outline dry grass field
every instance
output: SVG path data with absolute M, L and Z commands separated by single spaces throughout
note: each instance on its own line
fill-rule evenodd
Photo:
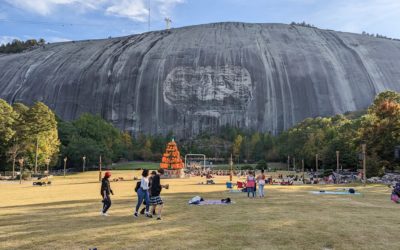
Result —
M 92 248 L 103 249 L 400 249 L 399 231 L 400 225 L 399 206 L 389 200 L 390 188 L 383 186 L 356 187 L 363 195 L 358 196 L 334 195 L 318 195 L 308 194 L 310 190 L 328 189 L 335 190 L 337 186 L 266 186 L 266 199 L 247 199 L 244 193 L 228 193 L 225 189 L 226 176 L 216 178 L 217 185 L 196 185 L 205 179 L 196 178 L 161 181 L 170 184 L 170 189 L 162 191 L 165 204 L 163 220 L 159 221 L 143 217 L 135 218 L 131 215 L 137 199 L 134 190 L 135 181 L 112 182 L 111 186 L 115 192 L 109 218 L 98 215 L 101 207 L 97 172 L 92 172 L 64 177 L 54 177 L 52 186 L 42 187 L 32 186 L 32 182 L 26 182 L 22 184 L 5 182 L 0 183 L 0 249 L 88 249 Z M 188 206 L 187 201 L 196 194 L 208 199 L 219 199 L 229 197 L 236 203 L 228 206 L 215 205 L 203 206 Z M 131 171 L 113 171 L 113 177 L 120 176 L 130 180 L 140 173 Z

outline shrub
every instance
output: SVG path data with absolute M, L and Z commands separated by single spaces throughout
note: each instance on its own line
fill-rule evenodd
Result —
M 256 169 L 258 170 L 267 169 L 268 167 L 267 162 L 265 160 L 261 160 L 257 162 Z
M 245 165 L 241 167 L 241 170 L 254 170 L 254 168 L 250 165 Z

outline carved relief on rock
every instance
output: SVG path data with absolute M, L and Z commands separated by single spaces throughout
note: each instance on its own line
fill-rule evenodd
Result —
M 231 65 L 224 65 L 226 66 L 214 67 L 209 66 L 205 67 L 176 67 L 168 74 L 164 83 L 163 97 L 165 102 L 181 111 L 186 110 L 191 110 L 192 112 L 211 111 L 221 113 L 225 110 L 245 110 L 253 96 L 253 88 L 250 73 L 244 67 Z

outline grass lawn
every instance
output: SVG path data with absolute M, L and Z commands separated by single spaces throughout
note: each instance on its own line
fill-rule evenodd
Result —
M 272 169 L 287 169 L 286 164 L 281 163 L 277 162 L 268 162 L 268 168 Z M 213 164 L 213 169 L 218 170 L 230 170 L 230 165 L 228 164 L 215 164 L 214 166 Z M 233 167 L 235 169 L 240 169 L 244 167 L 250 166 L 254 168 L 258 165 L 256 164 L 249 164 L 241 163 L 239 164 L 234 164 Z
M 110 168 L 116 170 L 131 170 L 148 169 L 155 170 L 159 168 L 161 163 L 157 162 L 152 162 L 132 161 L 134 162 L 118 163 L 117 163 L 113 165 L 108 165 L 105 167 Z M 212 169 L 219 170 L 230 170 L 230 165 L 228 164 L 214 164 Z M 273 169 L 286 169 L 286 164 L 278 163 L 268 163 L 268 167 L 272 168 Z M 234 169 L 241 169 L 241 168 L 246 166 L 250 166 L 254 168 L 256 167 L 256 164 L 246 164 L 242 163 L 240 164 L 234 164 Z
M 22 184 L 4 182 L 0 182 L 0 249 L 87 249 L 96 247 L 100 250 L 105 249 L 399 249 L 400 206 L 389 201 L 390 191 L 388 187 L 375 185 L 356 188 L 364 195 L 360 196 L 330 195 L 312 195 L 307 191 L 323 189 L 336 189 L 336 186 L 267 186 L 267 197 L 263 199 L 247 199 L 243 193 L 226 193 L 224 184 L 228 177 L 216 177 L 217 185 L 196 185 L 205 179 L 196 178 L 161 181 L 170 184 L 170 189 L 162 192 L 166 204 L 162 222 L 143 217 L 133 218 L 132 213 L 137 199 L 134 190 L 134 181 L 111 182 L 111 186 L 115 192 L 109 218 L 98 215 L 101 206 L 97 172 L 87 172 L 80 174 L 53 178 L 53 185 L 45 187 L 33 187 L 29 181 Z M 230 197 L 236 203 L 228 206 L 188 206 L 187 201 L 196 194 L 208 199 L 218 199 Z M 113 171 L 113 177 L 123 177 L 131 180 L 134 174 L 139 175 L 138 171 Z
M 160 167 L 160 163 L 152 162 L 136 162 L 136 161 L 134 162 L 120 163 L 110 166 L 111 169 L 120 170 L 131 170 L 148 169 L 155 170 L 159 168 Z

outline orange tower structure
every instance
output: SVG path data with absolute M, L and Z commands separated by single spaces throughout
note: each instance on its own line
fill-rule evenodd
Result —
M 160 167 L 164 169 L 171 170 L 179 170 L 184 168 L 184 165 L 180 155 L 176 142 L 175 142 L 173 138 L 172 141 L 167 144 L 166 152 L 163 154 L 161 164 L 160 162 Z

